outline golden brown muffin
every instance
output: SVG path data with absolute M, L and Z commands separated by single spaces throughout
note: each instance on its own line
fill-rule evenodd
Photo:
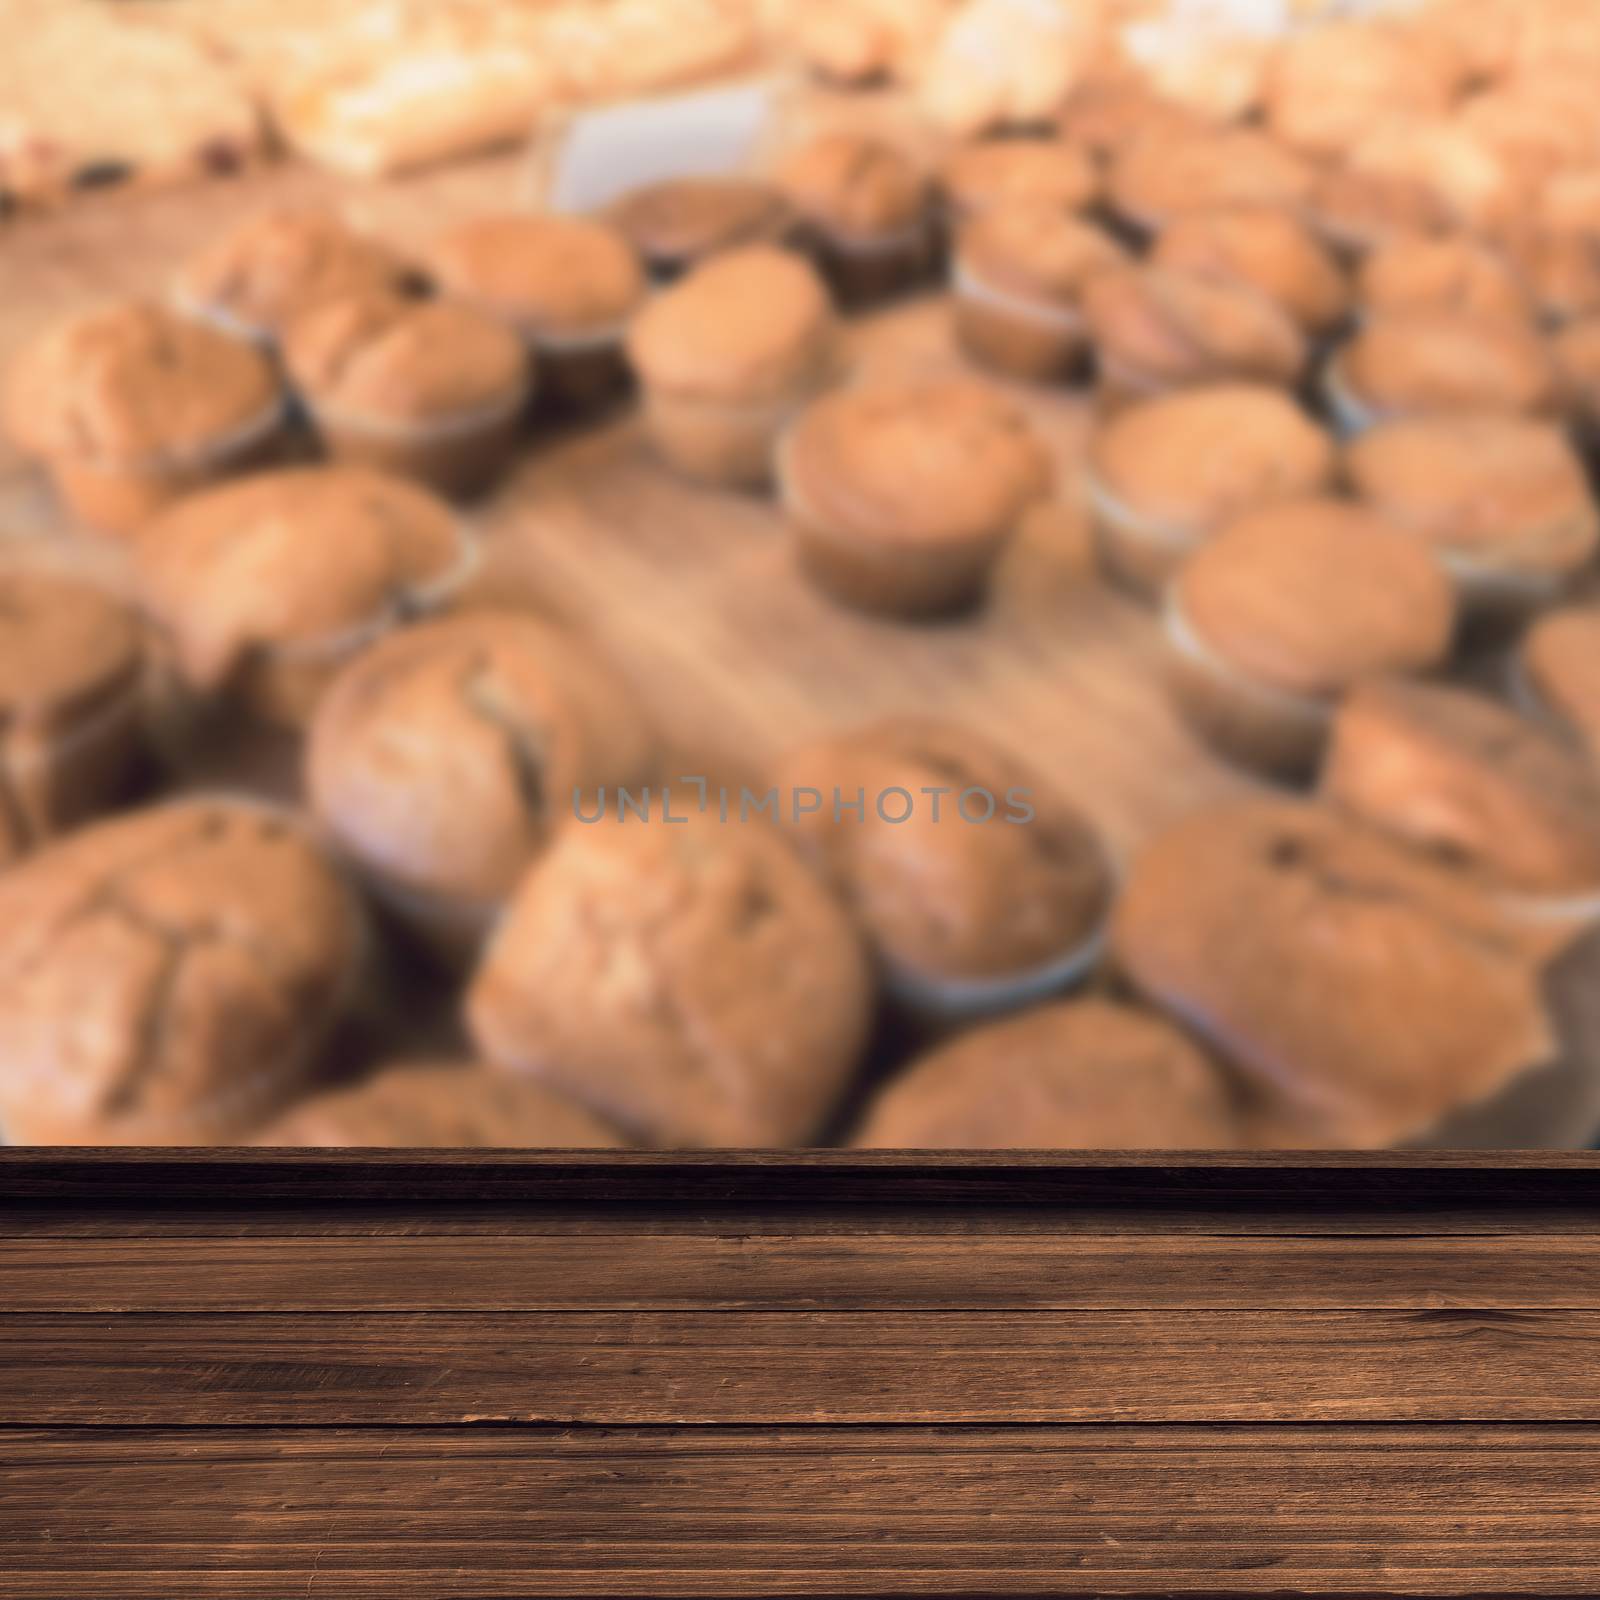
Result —
M 1185 558 L 1210 534 L 1249 511 L 1277 502 L 1310 496 L 1332 485 L 1336 460 L 1333 440 L 1293 401 L 1279 390 L 1250 384 L 1221 384 L 1180 390 L 1135 404 L 1103 421 L 1090 440 L 1085 479 L 1100 552 L 1109 575 L 1148 597 L 1159 594 Z
M 1547 732 L 1480 694 L 1451 686 L 1388 681 L 1365 684 L 1348 697 L 1336 718 L 1321 781 L 1322 796 L 1348 813 L 1455 867 L 1474 873 L 1531 914 L 1558 917 L 1582 900 L 1592 915 L 1600 897 L 1600 781 L 1587 762 Z
M 1373 317 L 1337 355 L 1326 371 L 1326 397 L 1338 421 L 1353 434 L 1382 422 L 1402 417 L 1480 413 L 1539 416 L 1557 410 L 1560 384 L 1550 347 L 1531 326 L 1515 319 L 1444 311 L 1415 310 Z
M 245 1132 L 315 1076 L 321 1045 L 353 996 L 364 955 L 364 926 L 355 900 L 294 818 L 248 802 L 196 797 L 148 809 L 87 828 L 21 862 L 0 877 L 0 1128 L 12 1143 L 133 1144 L 224 1142 Z
M 978 363 L 1012 376 L 1041 380 L 1074 375 L 1082 369 L 1088 351 L 1087 334 L 1080 307 L 1085 285 L 1097 274 L 1123 265 L 1126 253 L 1106 233 L 1057 207 L 1033 201 L 990 205 L 959 230 L 953 271 L 954 327 L 959 343 Z
M 837 391 L 808 407 L 785 437 L 779 456 L 779 491 L 805 570 L 829 595 L 852 607 L 906 617 L 944 613 L 975 603 L 1025 508 L 1047 492 L 1050 466 L 1027 422 L 1007 401 L 982 384 L 956 377 L 920 381 L 877 380 Z
M 1210 131 L 1208 122 L 1195 112 L 1153 92 L 1148 84 L 1122 73 L 1092 75 L 1072 92 L 1055 120 L 1056 131 L 1070 144 L 1080 145 L 1095 158 L 1112 157 L 1135 140 L 1153 134 L 1180 136 Z
M 627 1143 L 618 1132 L 574 1102 L 539 1085 L 468 1063 L 404 1062 L 385 1065 L 358 1082 L 325 1090 L 297 1103 L 254 1136 L 254 1145 L 299 1148 L 397 1147 L 406 1148 L 619 1148 Z
M 962 144 L 947 158 L 939 172 L 939 187 L 951 220 L 960 224 L 997 205 L 1044 205 L 1065 212 L 1080 211 L 1094 202 L 1099 192 L 1099 173 L 1087 149 L 1064 138 L 992 137 Z
M 577 793 L 648 782 L 656 751 L 652 736 L 625 681 L 603 657 L 575 635 L 522 611 L 474 610 L 400 631 L 377 645 L 341 672 L 317 707 L 307 749 L 307 788 L 320 821 L 383 901 L 442 951 L 453 955 L 474 947 L 528 865 L 571 818 Z
M 468 991 L 466 1016 L 480 1051 L 504 1070 L 534 1079 L 572 1098 L 649 1144 L 664 1146 L 779 1146 L 813 1141 L 839 1105 L 863 1048 L 872 1005 L 866 958 L 847 915 L 772 824 L 699 814 L 676 826 L 661 818 L 605 821 L 566 828 L 522 882 Z
M 1100 935 L 1111 897 L 1111 874 L 1104 847 L 1088 822 L 1028 766 L 971 729 L 929 718 L 900 716 L 789 751 L 771 770 L 781 804 L 795 813 L 796 836 L 806 857 L 834 884 L 859 922 L 892 990 L 913 1014 L 934 1020 L 994 1012 L 1060 992 L 1089 976 L 1098 956 Z
M 644 299 L 647 285 L 640 257 L 623 234 L 601 221 L 577 217 L 515 213 L 480 218 L 454 227 L 437 241 L 431 254 L 434 273 L 443 288 L 462 301 L 516 326 L 534 353 L 541 395 L 582 409 L 613 394 L 623 378 L 622 342 L 626 323 Z
M 1261 800 L 1203 812 L 1158 836 L 1136 861 L 1114 918 L 1114 954 L 1139 991 L 1188 1025 L 1243 1073 L 1280 1129 L 1278 1142 L 1368 1149 L 1422 1141 L 1454 1115 L 1499 1102 L 1508 1109 L 1557 1065 L 1560 1049 L 1539 992 L 1544 949 L 1465 878 L 1329 810 L 1297 802 Z
M 1225 529 L 1189 560 L 1174 582 L 1167 609 L 1169 680 L 1178 705 L 1192 727 L 1222 754 L 1271 775 L 1297 776 L 1315 765 L 1339 698 L 1362 680 L 1384 672 L 1422 672 L 1442 664 L 1452 643 L 1456 610 L 1451 583 L 1429 552 L 1366 510 L 1331 498 L 1287 502 L 1253 512 Z
M 1592 757 L 1600 756 L 1600 610 L 1586 607 L 1553 612 L 1539 620 L 1522 639 L 1514 668 L 1514 683 L 1525 709 L 1575 736 Z
M 1314 178 L 1309 165 L 1257 128 L 1236 127 L 1201 131 L 1189 127 L 1144 134 L 1126 145 L 1115 155 L 1107 181 L 1110 198 L 1120 216 L 1128 223 L 1153 233 L 1182 214 L 1241 206 L 1296 209 L 1308 199 Z
M 630 328 L 626 348 L 644 391 L 646 428 L 665 461 L 686 476 L 713 484 L 755 486 L 769 480 L 775 439 L 793 413 L 834 376 L 838 365 L 837 329 L 825 285 L 802 258 L 778 248 L 763 245 L 724 252 L 648 303 Z
M 1112 1002 L 1090 999 L 1042 1006 L 974 1030 L 916 1060 L 878 1095 L 853 1143 L 859 1147 L 922 1149 L 1219 1149 L 1237 1145 L 1240 1137 L 1227 1083 L 1216 1067 L 1180 1031 L 1155 1016 Z
M 858 307 L 903 291 L 925 275 L 932 261 L 935 240 L 931 185 L 913 159 L 896 145 L 869 135 L 838 131 L 820 135 L 787 154 L 780 167 L 777 183 L 798 220 L 798 235 L 843 303 Z
M 1530 294 L 1503 254 L 1482 241 L 1462 234 L 1401 233 L 1379 245 L 1362 263 L 1357 287 L 1364 312 L 1381 317 L 1419 312 L 1486 317 L 1504 317 L 1525 325 L 1535 313 Z
M 1592 457 L 1600 448 L 1600 316 L 1591 316 L 1573 322 L 1554 336 L 1553 344 L 1560 374 L 1566 410 L 1570 416 L 1576 440 Z
M 1389 182 L 1419 186 L 1429 191 L 1443 208 L 1452 226 L 1482 233 L 1507 225 L 1525 203 L 1513 169 L 1486 140 L 1455 117 L 1409 114 L 1402 109 L 1380 121 L 1350 149 L 1345 160 L 1352 169 Z
M 1147 265 L 1099 274 L 1086 288 L 1082 305 L 1097 349 L 1102 393 L 1113 403 L 1195 385 L 1234 381 L 1254 381 L 1292 387 L 1301 379 L 1309 357 L 1305 338 L 1285 311 L 1251 288 L 1189 272 L 1178 272 Z
M 606 217 L 634 245 L 654 277 L 669 281 L 722 250 L 764 242 L 780 242 L 791 232 L 795 219 L 777 187 L 759 180 L 737 177 L 688 177 L 651 183 L 627 194 L 607 208 Z
M 1328 333 L 1344 320 L 1350 308 L 1350 289 L 1342 267 L 1312 230 L 1293 213 L 1278 209 L 1242 207 L 1217 211 L 1198 211 L 1180 216 L 1162 234 L 1153 253 L 1154 262 L 1166 268 L 1244 284 L 1276 303 L 1309 335 Z
M 50 328 L 25 348 L 6 375 L 5 428 L 19 450 L 48 464 L 58 491 L 76 516 L 100 531 L 132 534 L 170 500 L 270 454 L 278 443 L 285 417 L 282 391 L 269 361 L 251 345 L 143 301 L 130 301 L 82 314 Z
M 0 861 L 108 807 L 124 795 L 137 766 L 143 741 L 143 646 L 137 618 L 127 607 L 96 585 L 67 576 L 23 569 L 0 572 Z
M 1427 543 L 1454 576 L 1465 612 L 1481 624 L 1522 617 L 1560 597 L 1592 560 L 1600 537 L 1600 524 L 1580 460 L 1556 425 L 1505 417 L 1411 418 L 1374 428 L 1350 445 L 1344 467 L 1354 492 L 1387 519 Z
M 1315 178 L 1306 210 L 1311 224 L 1334 248 L 1355 259 L 1397 235 L 1444 231 L 1452 225 L 1451 212 L 1440 196 L 1426 184 L 1405 176 L 1359 171 L 1340 164 L 1322 169 Z
M 399 622 L 442 605 L 468 574 L 473 549 L 448 506 L 406 481 L 357 467 L 328 466 L 285 469 L 253 476 L 190 498 L 152 524 L 136 553 L 140 598 L 176 675 L 192 694 L 208 699 L 224 696 L 273 722 L 302 723 L 337 666 Z
M 1600 314 L 1600 230 L 1571 230 L 1522 225 L 1503 230 L 1501 236 L 1508 256 L 1526 286 L 1543 319 L 1556 324 Z
M 370 294 L 404 293 L 418 286 L 417 272 L 392 248 L 357 231 L 331 211 L 283 207 L 251 218 L 230 229 L 185 263 L 178 276 L 175 295 L 181 307 L 232 334 L 262 344 L 272 344 L 292 319 L 326 301 Z
M 286 364 L 325 444 L 335 458 L 408 476 L 449 495 L 466 495 L 483 489 L 507 466 L 533 383 L 532 363 L 522 340 L 506 323 L 460 302 L 375 294 L 325 302 L 289 324 L 282 338 Z

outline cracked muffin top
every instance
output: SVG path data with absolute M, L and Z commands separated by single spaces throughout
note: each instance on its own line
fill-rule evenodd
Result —
M 60 574 L 33 570 L 0 571 L 0 728 L 25 723 L 37 727 L 65 723 L 107 696 L 131 689 L 141 669 L 142 654 L 138 620 L 131 610 L 98 585 Z
M 779 236 L 793 219 L 787 203 L 775 186 L 759 180 L 734 177 L 691 177 L 652 182 L 623 196 L 608 208 L 606 216 L 650 263 L 660 269 L 679 269 L 721 250 Z
M 1212 529 L 1262 505 L 1315 493 L 1331 484 L 1337 459 L 1332 438 L 1283 392 L 1260 384 L 1216 384 L 1175 391 L 1127 407 L 1102 424 L 1090 442 L 1090 462 L 1101 485 L 1133 512 L 1175 529 Z
M 1248 1076 L 1258 1094 L 1287 1118 L 1307 1123 L 1324 1146 L 1379 1147 L 1415 1140 L 1448 1115 L 1488 1099 L 1524 1073 L 1551 1063 L 1559 1049 L 1541 999 L 1541 966 L 1549 947 L 1515 925 L 1471 882 L 1384 837 L 1317 806 L 1264 799 L 1204 812 L 1159 835 L 1135 862 L 1114 917 L 1114 951 L 1119 965 L 1143 994 L 1192 1028 Z
M 939 185 L 950 211 L 959 219 L 970 217 L 997 204 L 1044 204 L 1058 211 L 1077 211 L 1089 205 L 1097 196 L 1100 181 L 1093 159 L 1082 146 L 1064 139 L 991 137 L 961 145 L 945 162 L 939 174 Z
M 1097 276 L 1086 288 L 1083 311 L 1109 373 L 1155 388 L 1237 379 L 1289 385 L 1298 381 L 1309 357 L 1304 336 L 1283 309 L 1250 287 L 1193 273 L 1140 264 Z
M 649 302 L 633 322 L 627 337 L 628 355 L 642 379 L 653 387 L 679 394 L 755 401 L 778 396 L 819 376 L 833 359 L 834 316 L 827 289 L 814 270 L 798 255 L 772 246 L 755 245 L 719 254 Z
M 332 212 L 313 209 L 278 209 L 245 220 L 195 255 L 181 270 L 175 288 L 182 304 L 248 337 L 268 339 L 276 336 L 294 317 L 326 301 L 370 292 L 403 292 L 415 283 L 415 272 L 392 248 L 355 230 Z
M 1075 304 L 1088 280 L 1098 273 L 1124 265 L 1128 259 L 1122 248 L 1104 231 L 1060 209 L 1037 202 L 1011 202 L 989 206 L 960 230 L 958 245 L 961 270 L 974 276 L 981 285 L 1047 302 Z
M 539 1084 L 466 1063 L 406 1062 L 386 1065 L 358 1082 L 319 1092 L 297 1104 L 257 1133 L 252 1142 L 259 1146 L 305 1147 L 550 1148 L 619 1148 L 627 1143 L 618 1132 L 576 1104 Z
M 1028 767 L 975 731 L 929 718 L 896 717 L 801 747 L 779 760 L 771 773 L 781 797 L 811 788 L 823 796 L 821 808 L 801 815 L 793 833 L 803 852 L 834 885 L 864 929 L 877 956 L 892 970 L 922 980 L 1002 978 L 1039 969 L 1080 949 L 1097 934 L 1109 907 L 1112 873 L 1094 827 Z M 898 791 L 913 797 L 910 817 L 895 821 L 906 802 L 894 799 L 885 818 L 876 801 Z M 832 805 L 836 789 L 848 801 L 864 796 L 863 817 Z
M 46 331 L 22 352 L 6 376 L 5 417 L 7 431 L 19 448 L 34 456 L 96 459 L 119 462 L 199 457 L 246 429 L 268 421 L 281 401 L 281 390 L 269 361 L 252 345 L 151 303 L 131 301 L 80 314 Z
M 580 638 L 525 612 L 473 611 L 404 630 L 381 642 L 341 672 L 318 706 L 308 744 L 308 784 L 317 815 L 357 861 L 407 890 L 490 904 L 501 901 L 557 828 L 572 817 L 575 792 L 646 781 L 655 744 L 628 686 L 606 660 Z
M 915 381 L 876 380 L 838 389 L 809 405 L 791 428 L 783 451 L 785 479 L 809 510 L 829 523 L 875 539 L 935 544 L 1008 531 L 1027 506 L 1047 492 L 1051 467 L 1029 421 L 997 390 L 967 378 L 952 377 Z
M 475 219 L 457 226 L 438 239 L 430 255 L 435 274 L 445 290 L 533 334 L 611 331 L 629 316 L 646 295 L 646 281 L 639 255 L 619 230 L 600 221 L 581 217 L 515 213 Z
M 789 152 L 779 167 L 778 186 L 800 219 L 843 237 L 900 232 L 924 222 L 932 190 L 916 163 L 902 150 L 885 140 L 849 132 L 826 133 Z
M 1600 781 L 1586 759 L 1510 709 L 1472 691 L 1441 685 L 1384 681 L 1362 686 L 1339 709 L 1321 782 L 1323 796 L 1359 818 L 1497 886 L 1528 896 L 1580 896 L 1600 892 Z
M 216 693 L 258 652 L 332 643 L 360 628 L 380 628 L 444 597 L 432 594 L 463 567 L 464 536 L 451 510 L 424 489 L 377 472 L 356 467 L 318 466 L 260 473 L 190 496 L 152 523 L 134 552 L 141 604 L 170 642 L 179 670 L 192 689 Z
M 359 910 L 344 883 L 293 819 L 256 805 L 222 798 L 198 798 L 169 803 L 87 828 L 11 867 L 0 880 L 0 1130 L 13 1143 L 210 1143 L 245 1130 L 315 1073 L 317 1052 L 356 978 L 364 946 Z
M 845 911 L 770 823 L 756 819 L 721 823 L 703 811 L 676 825 L 658 818 L 603 821 L 565 828 L 523 880 L 469 989 L 468 1022 L 481 1053 L 507 1071 L 534 1077 L 652 1145 L 723 1147 L 801 1145 L 816 1138 L 841 1100 L 863 1048 L 871 1009 L 871 983 L 858 936 Z
M 423 426 L 513 404 L 528 390 L 531 366 L 523 339 L 504 322 L 460 302 L 440 299 L 424 300 L 388 292 L 374 292 L 325 302 L 293 320 L 284 330 L 284 358 L 292 380 L 316 409 L 353 418 Z
M 1452 219 L 1447 205 L 1429 184 L 1395 175 L 1368 172 L 1337 165 L 1320 170 L 1315 179 L 1308 209 L 1316 229 L 1338 247 L 1358 252 L 1370 249 L 1402 233 L 1447 229 Z
M 1275 206 L 1295 209 L 1307 199 L 1313 182 L 1313 169 L 1266 134 L 1251 128 L 1208 129 L 1157 130 L 1133 139 L 1115 154 L 1107 185 L 1116 208 L 1130 219 L 1147 226 L 1187 211 L 1235 206 Z
M 1508 318 L 1526 323 L 1535 314 L 1531 296 L 1504 256 L 1488 244 L 1469 236 L 1408 232 L 1383 243 L 1364 259 L 1358 277 L 1359 294 L 1367 312 L 1380 314 L 1426 311 Z
M 921 1149 L 1214 1149 L 1238 1146 L 1229 1086 L 1220 1072 L 1184 1034 L 1160 1018 L 1117 1003 L 1090 999 L 1042 1006 L 975 1029 L 915 1061 L 877 1097 L 853 1143 L 859 1147 Z

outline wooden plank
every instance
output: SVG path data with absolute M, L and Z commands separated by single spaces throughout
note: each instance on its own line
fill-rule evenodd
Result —
M 1600 1422 L 1600 1315 L 1574 1312 L 913 1314 L 424 1315 L 8 1316 L 0 1319 L 0 1414 L 9 1424 L 417 1426 L 472 1422 L 799 1425 L 1393 1421 Z
M 1600 1563 L 1600 1434 L 1593 1429 L 1467 1429 L 1443 1441 L 1433 1429 L 1095 1429 L 986 1432 L 896 1429 L 398 1432 L 17 1432 L 0 1435 L 0 1597 L 32 1597 L 385 1596 L 1197 1594 L 1302 1592 L 1439 1595 L 1590 1592 Z

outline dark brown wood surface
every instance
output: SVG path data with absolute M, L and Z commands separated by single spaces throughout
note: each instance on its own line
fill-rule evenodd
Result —
M 1600 1573 L 1600 1157 L 1157 1157 L 721 1156 L 0 1151 L 0 1600 L 141 1597 L 926 1596 L 1595 1594 Z

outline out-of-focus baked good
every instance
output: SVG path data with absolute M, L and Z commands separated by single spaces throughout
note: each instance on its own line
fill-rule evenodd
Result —
M 617 1131 L 573 1101 L 534 1082 L 516 1079 L 472 1063 L 404 1062 L 383 1065 L 357 1082 L 326 1089 L 297 1103 L 254 1135 L 254 1145 L 294 1148 L 389 1147 L 410 1148 L 618 1148 L 627 1143 Z
M 1600 610 L 1586 606 L 1555 611 L 1540 619 L 1524 636 L 1517 651 L 1513 679 L 1524 710 L 1554 723 L 1560 729 L 1576 737 L 1593 757 L 1600 757 Z
M 809 406 L 783 438 L 778 463 L 780 497 L 805 571 L 829 595 L 852 607 L 905 617 L 946 613 L 976 602 L 1025 508 L 1047 492 L 1049 465 L 1028 423 L 1011 404 L 983 384 L 955 377 L 922 381 L 878 379 L 836 391 Z
M 654 739 L 625 680 L 583 639 L 527 613 L 476 608 L 403 630 L 379 643 L 341 672 L 317 707 L 307 747 L 307 788 L 319 819 L 382 901 L 437 949 L 452 956 L 474 948 L 528 865 L 572 817 L 577 796 L 649 782 L 656 752 Z
M 1521 223 L 1502 229 L 1498 237 L 1543 320 L 1556 325 L 1600 314 L 1600 226 L 1582 229 L 1551 228 Z
M 954 328 L 961 346 L 979 363 L 1009 375 L 1036 380 L 1075 376 L 1083 370 L 1088 351 L 1087 331 L 1080 307 L 1085 286 L 1097 274 L 1125 264 L 1125 254 L 1107 233 L 1059 208 L 1034 201 L 991 205 L 961 228 L 956 243 L 952 275 Z
M 1053 122 L 1057 132 L 1070 143 L 1083 145 L 1095 158 L 1111 158 L 1136 140 L 1153 134 L 1194 135 L 1207 131 L 1208 123 L 1194 112 L 1156 94 L 1148 84 L 1125 72 L 1094 73 L 1074 89 Z
M 996 1012 L 1062 992 L 1087 978 L 1095 966 L 1112 887 L 1107 853 L 1089 822 L 1024 763 L 971 729 L 932 718 L 902 716 L 802 745 L 781 757 L 770 771 L 781 803 L 795 812 L 795 836 L 808 859 L 833 883 L 863 929 L 891 991 L 913 1015 L 935 1022 Z
M 877 1096 L 853 1142 L 859 1147 L 924 1149 L 1217 1149 L 1237 1145 L 1239 1136 L 1226 1078 L 1184 1034 L 1156 1016 L 1111 1001 L 1090 999 L 1041 1006 L 973 1030 L 915 1061 Z
M 1357 282 L 1363 313 L 1380 316 L 1438 312 L 1487 317 L 1503 317 L 1525 323 L 1535 314 L 1531 295 L 1503 254 L 1484 242 L 1467 235 L 1408 232 L 1384 241 L 1363 261 Z
M 1111 576 L 1148 597 L 1159 593 L 1181 564 L 1209 535 L 1248 512 L 1279 501 L 1304 498 L 1332 485 L 1336 455 L 1333 440 L 1293 400 L 1277 389 L 1251 384 L 1221 384 L 1180 390 L 1132 405 L 1102 422 L 1092 436 L 1085 465 L 1085 481 L 1101 558 Z
M 1041 205 L 1068 212 L 1083 210 L 1097 198 L 1100 180 L 1095 162 L 1084 147 L 1060 137 L 989 137 L 961 143 L 943 162 L 937 181 L 951 221 L 961 223 L 994 206 Z
M 1591 458 L 1600 459 L 1600 314 L 1574 321 L 1554 336 L 1553 347 L 1561 379 L 1564 403 L 1570 417 L 1575 440 Z
M 721 253 L 651 301 L 632 323 L 626 349 L 643 388 L 646 427 L 656 449 L 671 466 L 688 477 L 717 485 L 754 486 L 770 478 L 775 440 L 795 412 L 837 373 L 838 355 L 836 326 L 825 284 L 802 258 L 772 246 L 762 245 Z
M 752 177 L 727 176 L 723 177 L 688 177 L 657 181 L 626 193 L 607 208 L 606 219 L 619 229 L 641 255 L 654 278 L 670 281 L 718 252 L 759 243 L 781 243 L 792 233 L 795 218 L 776 186 Z
M 78 315 L 48 329 L 23 349 L 5 375 L 4 416 L 7 432 L 21 451 L 46 463 L 59 493 L 73 513 L 94 529 L 120 535 L 133 533 L 161 508 L 179 496 L 271 456 L 281 437 L 285 413 L 282 391 L 269 361 L 253 346 L 143 301 L 129 301 Z
M 479 1050 L 503 1070 L 533 1079 L 571 1097 L 646 1143 L 667 1146 L 778 1146 L 815 1140 L 845 1093 L 865 1040 L 872 998 L 866 960 L 846 913 L 771 823 L 694 813 L 681 825 L 609 819 L 566 829 L 522 882 L 467 993 L 467 1018 Z
M 1349 149 L 1345 159 L 1352 170 L 1386 182 L 1418 186 L 1430 192 L 1454 225 L 1474 230 L 1486 230 L 1505 225 L 1523 204 L 1513 168 L 1485 138 L 1453 117 L 1411 113 L 1398 106 L 1391 115 L 1378 121 Z
M 792 0 L 783 10 L 783 36 L 808 69 L 829 83 L 857 86 L 905 77 L 914 70 L 918 55 L 936 35 L 955 0 Z
M 273 722 L 301 723 L 337 667 L 401 621 L 444 604 L 470 572 L 473 548 L 449 508 L 415 485 L 362 468 L 326 466 L 285 469 L 250 477 L 185 500 L 149 528 L 136 553 L 139 593 L 165 661 L 189 693 L 207 701 L 225 699 Z
M 1554 735 L 1481 694 L 1452 686 L 1386 681 L 1365 684 L 1348 697 L 1335 720 L 1320 786 L 1323 797 L 1356 817 L 1452 865 L 1480 877 L 1520 912 L 1549 922 L 1600 919 L 1600 779 L 1584 757 L 1563 746 Z
M 350 1000 L 361 973 L 365 942 L 360 911 L 348 890 L 293 818 L 249 802 L 196 797 L 141 811 L 82 830 L 12 867 L 0 879 L 0 1126 L 13 1144 L 134 1144 L 226 1142 L 249 1129 L 314 1077 L 320 1049 Z
M 1241 127 L 1201 132 L 1190 130 L 1155 131 L 1132 140 L 1118 152 L 1109 170 L 1108 191 L 1112 204 L 1126 221 L 1152 234 L 1183 213 L 1244 206 L 1297 210 L 1308 198 L 1314 181 L 1311 167 L 1259 129 Z
M 1429 552 L 1362 508 L 1332 499 L 1292 501 L 1255 511 L 1225 529 L 1188 560 L 1169 593 L 1166 618 L 1170 686 L 1189 724 L 1222 754 L 1271 775 L 1299 776 L 1310 770 L 1320 753 L 1335 709 L 1343 695 L 1366 678 L 1385 673 L 1426 671 L 1442 664 L 1452 643 L 1456 610 L 1450 581 Z
M 290 323 L 283 340 L 287 367 L 328 451 L 337 459 L 410 477 L 450 496 L 479 493 L 507 467 L 535 377 L 523 342 L 507 324 L 459 302 L 379 293 L 326 302 Z
M 1348 257 L 1358 258 L 1366 251 L 1400 234 L 1448 230 L 1453 221 L 1449 208 L 1430 185 L 1402 174 L 1386 174 L 1354 170 L 1341 163 L 1321 168 L 1314 178 L 1306 209 L 1308 220 L 1329 243 Z
M 1592 561 L 1600 536 L 1600 521 L 1580 461 L 1559 426 L 1505 416 L 1447 416 L 1407 419 L 1377 427 L 1353 442 L 1346 452 L 1345 471 L 1354 492 L 1388 520 L 1429 544 L 1455 579 L 1465 611 L 1478 622 L 1516 620 L 1560 598 Z

